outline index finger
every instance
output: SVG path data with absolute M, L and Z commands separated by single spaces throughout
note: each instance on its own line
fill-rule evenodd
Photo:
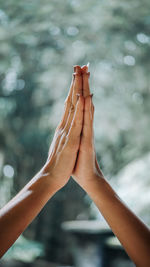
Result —
M 88 66 L 84 65 L 83 67 L 82 65 L 81 71 L 82 69 L 83 83 L 83 96 L 85 97 L 90 95 L 90 91 L 89 80 L 90 72 L 88 70 Z

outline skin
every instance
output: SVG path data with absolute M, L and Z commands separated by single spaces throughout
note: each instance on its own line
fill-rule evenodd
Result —
M 92 95 L 90 94 L 89 79 L 89 74 L 87 66 L 80 67 L 76 66 L 74 72 L 73 78 L 69 93 L 65 102 L 64 113 L 60 123 L 57 128 L 51 145 L 49 151 L 47 162 L 37 175 L 22 189 L 20 193 L 5 206 L 0 212 L 0 244 L 3 244 L 0 248 L 0 255 L 2 256 L 39 212 L 49 199 L 61 188 L 67 183 L 71 175 L 75 180 L 89 195 L 105 218 L 115 234 L 121 242 L 129 256 L 138 267 L 148 267 L 150 260 L 149 250 L 150 240 L 150 231 L 145 225 L 121 200 L 105 179 L 101 171 L 97 161 L 94 145 L 94 133 L 93 129 L 94 111 L 94 106 L 92 100 Z
M 73 171 L 75 164 L 80 141 L 80 137 L 82 129 L 83 121 L 84 97 L 80 94 L 82 90 L 82 77 L 80 67 L 74 73 L 72 82 L 68 96 L 65 102 L 64 113 L 55 133 L 52 143 L 49 150 L 48 158 L 45 165 L 39 172 L 11 201 L 0 210 L 0 257 L 4 256 L 3 255 L 40 211 L 42 208 L 53 195 L 67 183 Z
M 106 180 L 103 175 L 100 169 L 96 159 L 96 155 L 94 145 L 94 133 L 93 129 L 94 109 L 92 101 L 92 97 L 90 97 L 90 92 L 88 80 L 87 67 L 82 68 L 83 74 L 83 95 L 86 96 L 85 104 L 84 117 L 84 121 L 82 133 L 81 142 L 78 155 L 78 159 L 74 171 L 73 176 L 75 180 L 89 195 L 105 218 L 114 233 L 118 238 L 122 244 L 127 253 L 134 263 L 139 267 L 146 267 L 150 266 L 150 231 L 148 227 L 125 205 L 116 193 L 111 187 Z

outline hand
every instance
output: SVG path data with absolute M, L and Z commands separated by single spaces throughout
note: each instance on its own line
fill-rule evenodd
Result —
M 73 74 L 73 78 L 69 93 L 65 102 L 64 114 L 63 115 L 61 121 L 56 129 L 54 137 L 51 145 L 49 150 L 49 154 L 44 171 L 49 172 L 52 186 L 56 188 L 57 190 L 64 186 L 68 181 L 73 171 L 75 164 L 80 141 L 80 137 L 82 129 L 83 119 L 83 115 L 84 99 L 81 92 L 82 88 L 82 77 L 80 67 L 77 67 L 76 73 Z
M 103 175 L 100 169 L 96 159 L 96 155 L 94 145 L 94 133 L 93 129 L 94 111 L 94 106 L 92 100 L 92 95 L 90 94 L 89 79 L 89 75 L 88 68 L 87 66 L 83 66 L 81 70 L 82 71 L 83 87 L 83 96 L 85 97 L 84 108 L 84 117 L 83 122 L 84 120 L 83 126 L 80 145 L 77 159 L 75 167 L 72 175 L 75 180 L 84 188 L 87 184 L 87 183 L 91 181 L 96 177 L 98 176 L 103 177 Z

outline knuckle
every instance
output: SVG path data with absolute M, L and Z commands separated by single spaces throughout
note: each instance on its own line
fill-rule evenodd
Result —
M 61 141 L 61 145 L 63 146 L 64 145 L 66 141 L 65 136 L 64 136 Z
M 82 95 L 82 88 L 78 88 L 80 89 L 77 89 L 78 94 Z
M 55 131 L 55 135 L 54 133 L 55 136 L 58 135 L 56 136 L 60 135 L 63 129 L 62 124 L 63 126 L 63 122 L 61 121 L 57 127 Z
M 67 97 L 64 103 L 65 106 L 70 106 L 71 105 L 71 101 L 70 97 Z
M 75 110 L 75 106 L 72 104 L 71 103 L 70 111 L 72 114 Z
M 56 138 L 61 137 L 61 136 L 64 132 L 62 125 L 62 123 L 60 123 L 57 127 L 55 133 L 55 135 L 54 135 Z
M 60 152 L 64 146 L 66 142 L 66 136 L 64 132 L 60 137 L 59 147 L 58 152 Z

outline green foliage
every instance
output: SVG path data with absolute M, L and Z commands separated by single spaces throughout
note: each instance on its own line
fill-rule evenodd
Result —
M 150 60 L 149 50 L 150 46 L 150 2 L 146 0 L 121 1 L 95 0 L 82 1 L 76 0 L 66 0 L 56 1 L 40 0 L 34 1 L 0 0 L 0 151 L 3 156 L 3 165 L 8 164 L 14 167 L 15 172 L 13 193 L 19 190 L 42 166 L 47 156 L 48 148 L 56 126 L 63 110 L 63 103 L 68 91 L 69 85 L 71 79 L 72 65 L 90 62 L 91 80 L 91 89 L 94 93 L 95 113 L 95 131 L 97 155 L 104 173 L 109 177 L 115 174 L 131 161 L 141 157 L 150 150 L 149 134 L 150 128 L 149 124 L 150 102 L 149 78 Z M 59 198 L 63 200 L 65 212 L 61 210 L 61 202 L 59 203 L 60 219 L 56 211 L 54 218 L 48 219 L 49 214 L 44 210 L 28 230 L 27 235 L 37 238 L 39 231 L 40 239 L 47 244 L 53 246 L 52 239 L 61 244 L 60 238 L 56 236 L 54 221 L 58 219 L 59 224 L 67 218 L 74 219 L 85 206 L 82 200 L 84 193 L 70 182 L 68 186 L 71 190 L 70 202 L 74 202 L 74 196 L 79 195 L 76 204 L 78 208 L 70 214 L 69 206 L 65 200 L 66 193 L 64 188 L 59 194 L 46 208 L 50 211 L 54 211 Z M 49 222 L 51 226 L 51 231 L 48 226 Z

